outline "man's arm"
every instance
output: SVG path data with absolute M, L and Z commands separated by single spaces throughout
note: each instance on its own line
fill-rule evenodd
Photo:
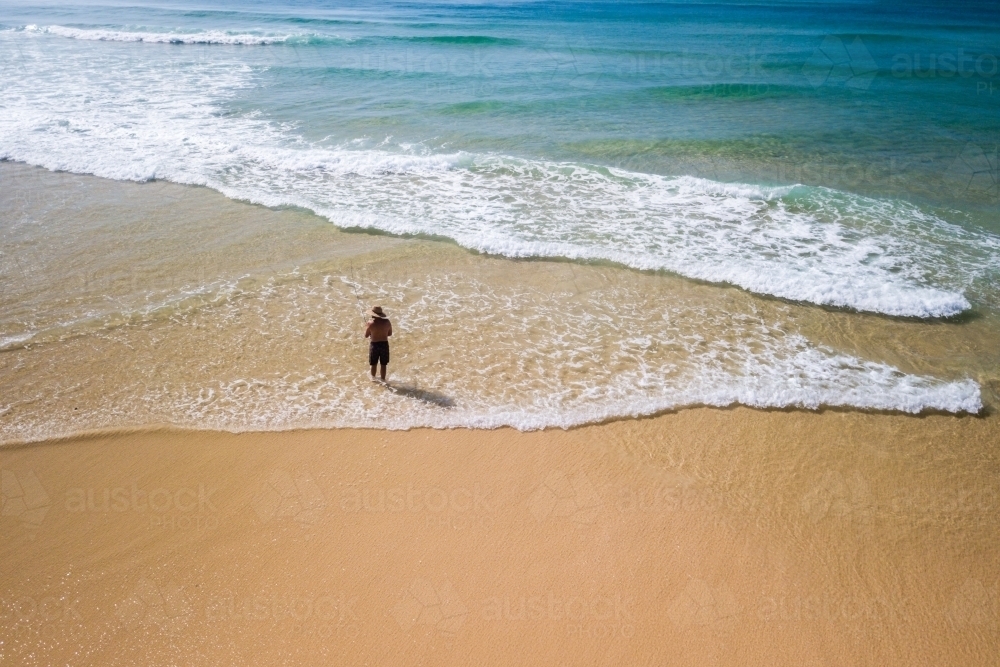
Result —
M 387 337 L 391 337 L 393 335 L 391 321 L 388 324 L 388 330 Z
M 371 327 L 372 323 L 370 322 L 366 324 L 366 326 L 364 335 L 365 339 L 371 337 Z

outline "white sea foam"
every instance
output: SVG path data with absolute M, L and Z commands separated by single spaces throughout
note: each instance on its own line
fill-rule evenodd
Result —
M 244 147 L 240 147 L 242 178 L 207 181 L 227 194 L 269 205 L 289 203 L 313 209 L 344 227 L 373 227 L 394 233 L 448 236 L 467 248 L 512 257 L 560 257 L 589 260 L 610 260 L 640 269 L 666 270 L 701 280 L 734 284 L 752 291 L 796 300 L 903 316 L 930 317 L 955 315 L 971 306 L 961 291 L 977 274 L 997 267 L 1000 247 L 994 238 L 966 233 L 903 202 L 883 202 L 817 188 L 766 188 L 718 183 L 690 177 L 673 178 L 586 166 L 522 160 L 498 156 L 419 156 L 337 150 Z M 929 277 L 945 278 L 941 287 Z
M 722 183 L 686 176 L 674 178 L 607 168 L 489 155 L 436 155 L 318 146 L 304 142 L 293 133 L 256 116 L 222 116 L 220 105 L 255 80 L 249 66 L 228 62 L 126 61 L 111 53 L 69 65 L 57 49 L 19 44 L 18 65 L 34 74 L 5 81 L 0 156 L 52 168 L 129 180 L 163 179 L 210 186 L 231 196 L 269 205 L 289 204 L 310 208 L 343 227 L 369 227 L 400 234 L 446 236 L 471 249 L 515 257 L 535 256 L 614 261 L 639 269 L 665 270 L 700 280 L 725 283 L 784 298 L 900 316 L 925 317 L 951 316 L 971 307 L 963 292 L 979 277 L 1000 267 L 1000 241 L 995 237 L 963 231 L 906 202 L 878 200 L 820 188 L 780 187 Z M 6 32 L 4 42 L 20 38 Z
M 30 33 L 44 33 L 72 39 L 95 41 L 130 42 L 184 44 L 255 45 L 263 45 L 283 43 L 302 35 L 275 35 L 252 33 L 244 33 L 215 30 L 184 32 L 156 32 L 141 30 L 79 28 L 56 25 L 43 26 L 29 25 L 23 29 Z
M 2 336 L 0 336 L 0 351 L 12 350 L 22 347 L 33 339 L 35 336 L 35 332 L 26 332 L 21 334 Z
M 510 426 L 523 430 L 570 426 L 697 405 L 813 408 L 837 406 L 916 413 L 926 410 L 978 413 L 982 407 L 979 385 L 971 379 L 946 380 L 903 372 L 887 364 L 864 360 L 812 343 L 800 335 L 785 333 L 781 323 L 726 308 L 713 308 L 694 298 L 656 299 L 638 289 L 614 286 L 589 291 L 583 300 L 564 295 L 558 329 L 546 328 L 552 296 L 518 286 L 480 282 L 465 274 L 440 274 L 399 283 L 380 280 L 377 286 L 353 276 L 273 281 L 232 298 L 214 299 L 211 309 L 188 309 L 171 317 L 190 331 L 205 332 L 206 348 L 224 353 L 227 366 L 197 363 L 151 369 L 141 363 L 121 362 L 119 381 L 102 386 L 86 413 L 67 414 L 53 407 L 48 375 L 79 376 L 74 360 L 24 369 L 33 380 L 0 433 L 0 439 L 49 437 L 77 430 L 167 422 L 190 427 L 241 431 L 323 427 L 433 428 Z M 374 385 L 362 377 L 355 293 L 388 305 L 397 329 L 392 368 L 393 391 Z M 142 346 L 148 327 L 122 327 L 101 334 L 109 347 L 126 353 Z M 270 372 L 260 370 L 259 359 L 280 360 Z M 288 339 L 311 341 L 290 350 Z M 489 322 L 484 323 L 473 313 L 489 313 Z
M 368 227 L 394 233 L 445 236 L 468 248 L 507 256 L 610 260 L 640 269 L 655 269 L 789 299 L 904 316 L 927 317 L 952 315 L 970 307 L 963 292 L 973 283 L 1000 270 L 1000 239 L 960 229 L 907 202 L 872 199 L 827 189 L 720 183 L 688 176 L 668 177 L 608 168 L 495 155 L 437 154 L 315 145 L 258 116 L 223 114 L 225 102 L 256 82 L 253 68 L 238 62 L 165 57 L 156 61 L 126 58 L 115 52 L 89 51 L 86 55 L 11 31 L 0 33 L 0 54 L 10 75 L 0 80 L 0 157 L 57 169 L 123 180 L 163 179 L 212 187 L 227 195 L 269 205 L 295 205 L 310 208 L 343 227 Z M 554 387 L 523 387 L 523 400 L 498 402 L 466 392 L 453 409 L 413 404 L 379 421 L 382 426 L 563 426 L 621 415 L 645 414 L 685 405 L 846 406 L 916 412 L 925 409 L 977 412 L 981 407 L 978 384 L 971 380 L 945 381 L 905 374 L 887 365 L 850 358 L 787 336 L 779 347 L 747 346 L 740 371 L 715 366 L 692 347 L 692 373 L 666 381 L 664 373 L 614 373 L 584 388 L 575 399 Z M 336 397 L 358 389 L 344 379 L 319 382 L 325 388 L 282 403 L 290 378 L 255 378 L 262 403 L 232 393 L 228 384 L 211 387 L 213 411 L 201 411 L 194 399 L 183 404 L 184 420 L 233 429 L 246 424 L 278 428 L 299 425 L 367 425 L 373 409 Z
M 234 431 L 306 428 L 497 428 L 507 426 L 526 431 L 555 427 L 564 428 L 622 418 L 647 416 L 674 409 L 699 406 L 727 407 L 736 404 L 760 408 L 797 407 L 811 409 L 827 406 L 919 413 L 928 410 L 977 414 L 982 408 L 979 384 L 971 380 L 944 382 L 921 376 L 906 375 L 889 366 L 811 350 L 768 369 L 765 375 L 742 377 L 722 373 L 705 377 L 703 382 L 646 397 L 635 388 L 653 380 L 625 374 L 611 386 L 593 389 L 584 400 L 562 400 L 560 395 L 528 395 L 529 401 L 511 404 L 480 397 L 456 399 L 410 377 L 394 375 L 393 383 L 399 390 L 391 393 L 358 381 L 345 386 L 323 376 L 247 379 L 188 390 L 179 397 L 150 395 L 146 399 L 173 408 L 172 422 L 184 426 Z M 794 383 L 778 372 L 791 372 Z

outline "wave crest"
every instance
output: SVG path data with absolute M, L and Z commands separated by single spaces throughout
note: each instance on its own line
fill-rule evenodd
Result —
M 255 33 L 241 33 L 217 30 L 190 32 L 155 32 L 136 30 L 108 29 L 92 29 L 76 28 L 57 25 L 44 26 L 28 25 L 23 29 L 27 32 L 49 34 L 73 39 L 94 41 L 135 42 L 166 44 L 227 45 L 265 45 L 286 43 L 292 40 L 308 39 L 311 35 L 296 35 L 292 34 L 274 35 Z
M 10 80 L 0 125 L 0 156 L 50 168 L 128 180 L 160 179 L 207 186 L 232 197 L 272 206 L 292 205 L 310 209 L 342 227 L 363 227 L 395 234 L 446 237 L 469 249 L 513 257 L 549 257 L 611 261 L 642 270 L 657 270 L 791 300 L 905 317 L 951 317 L 972 307 L 964 291 L 1000 274 L 1000 237 L 961 229 L 911 203 L 860 196 L 819 187 L 722 183 L 692 176 L 666 176 L 606 167 L 491 154 L 432 154 L 419 146 L 361 147 L 308 142 L 289 129 L 255 115 L 225 113 L 225 101 L 256 82 L 252 68 L 224 63 L 192 63 L 165 73 L 149 67 L 117 68 L 114 52 L 69 69 L 57 50 L 37 49 L 21 64 L 34 75 Z

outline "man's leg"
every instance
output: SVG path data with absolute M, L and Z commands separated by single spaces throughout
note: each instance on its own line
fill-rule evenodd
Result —
M 387 370 L 386 365 L 387 364 L 383 363 L 381 365 L 381 378 L 384 382 L 386 379 L 386 374 Z M 374 374 L 374 366 L 373 368 L 373 376 Z
M 371 377 L 374 378 L 376 374 L 377 364 L 373 364 L 372 366 L 371 364 Z M 384 366 L 383 368 L 383 379 L 384 377 Z

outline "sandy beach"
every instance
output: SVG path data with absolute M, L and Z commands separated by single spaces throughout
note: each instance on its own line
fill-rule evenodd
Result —
M 1000 15 L 986 2 L 501 2 L 145 0 L 110 5 L 7 0 L 0 15 L 0 667 L 322 666 L 705 667 L 994 667 L 1000 655 L 1000 244 Z M 382 314 L 392 322 L 387 383 L 375 381 L 365 327 Z
M 347 429 L 238 434 L 160 429 L 82 436 L 3 449 L 3 590 L 0 655 L 4 664 L 491 665 L 992 665 L 998 648 L 997 477 L 997 417 L 901 416 L 837 412 L 687 409 L 648 419 L 541 432 L 414 429 L 407 432 Z
M 990 665 L 1000 645 L 1000 567 L 995 556 L 1000 459 L 993 315 L 923 322 L 814 308 L 616 266 L 509 260 L 471 254 L 442 241 L 344 233 L 304 211 L 270 209 L 231 201 L 209 190 L 162 183 L 119 183 L 6 163 L 0 166 L 16 262 L 0 296 L 9 319 L 29 332 L 8 337 L 0 357 L 3 498 L 0 588 L 0 665 L 246 664 L 257 665 Z M 657 400 L 840 400 L 905 406 L 947 401 L 970 385 L 985 406 L 978 415 L 826 409 L 693 408 L 656 411 Z M 359 301 L 384 302 L 397 325 L 389 388 L 370 383 L 361 356 Z M 60 242 L 33 240 L 66 220 L 81 228 Z M 561 330 L 544 325 L 557 303 Z M 187 252 L 185 238 L 198 238 L 198 253 Z

